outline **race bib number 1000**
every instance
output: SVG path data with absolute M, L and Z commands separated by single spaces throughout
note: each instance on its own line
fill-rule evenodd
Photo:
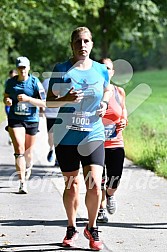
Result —
M 89 115 L 89 113 L 83 112 L 85 113 L 81 112 L 77 112 L 75 113 L 74 113 L 71 119 L 72 121 L 71 120 L 71 125 L 67 125 L 66 128 L 68 129 L 80 131 L 92 131 L 92 125 Z

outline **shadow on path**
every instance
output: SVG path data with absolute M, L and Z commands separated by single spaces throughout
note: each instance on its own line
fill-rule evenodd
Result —
M 22 219 L 18 220 L 0 220 L 0 224 L 3 226 L 34 226 L 38 225 L 49 226 L 61 226 L 66 227 L 67 225 L 67 221 L 65 220 L 51 220 L 53 221 L 45 220 L 31 220 L 33 219 L 27 220 L 29 219 L 25 220 Z M 160 223 L 156 222 L 152 223 L 128 223 L 110 222 L 112 223 L 108 223 L 102 224 L 104 223 L 99 223 L 99 226 L 103 226 L 119 228 L 142 229 L 167 229 L 167 223 Z M 77 226 L 81 226 L 79 227 L 85 226 L 85 222 L 88 220 L 85 218 L 77 218 Z
M 23 244 L 25 245 L 18 244 L 12 245 L 0 246 L 0 250 L 3 249 L 1 250 L 5 249 L 5 250 L 9 248 L 10 250 L 11 248 L 13 252 L 14 249 L 20 248 L 24 248 L 23 250 L 17 250 L 20 252 L 29 252 L 34 251 L 32 252 L 42 251 L 46 252 L 53 251 L 58 251 L 62 250 L 61 251 L 65 250 L 80 251 L 92 251 L 91 249 L 78 247 L 64 247 L 63 248 L 62 243 L 51 243 L 47 244 Z M 43 247 L 46 246 L 54 246 L 54 248 L 48 248 L 50 249 L 46 248 L 47 249 L 43 248 L 42 249 L 40 248 L 36 248 L 39 247 Z M 34 248 L 30 249 L 29 247 L 35 247 L 35 251 Z M 26 248 L 27 246 L 28 248 L 27 250 Z M 57 247 L 59 248 L 56 248 Z
M 26 220 L 21 219 L 17 220 L 0 220 L 0 225 L 3 226 L 34 226 L 40 225 L 47 226 L 58 226 L 67 227 L 67 220 L 54 220 L 50 221 L 46 220 L 36 220 L 28 219 Z M 85 226 L 85 221 L 87 221 L 87 219 L 85 218 L 77 218 L 76 223 L 77 221 L 77 226 L 79 227 Z

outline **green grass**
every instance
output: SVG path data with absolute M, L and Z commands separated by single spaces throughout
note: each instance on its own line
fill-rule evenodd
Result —
M 126 156 L 132 160 L 136 164 L 138 164 L 151 170 L 158 174 L 159 176 L 163 176 L 167 178 L 167 125 L 167 70 L 163 70 L 161 71 L 149 71 L 145 72 L 135 73 L 130 83 L 126 85 L 125 89 L 126 91 L 128 108 L 131 109 L 136 101 L 142 97 L 145 91 L 146 90 L 138 90 L 141 91 L 137 93 L 128 100 L 130 92 L 134 90 L 140 83 L 146 83 L 151 89 L 152 93 L 151 94 L 146 101 L 141 104 L 133 113 L 128 116 L 129 124 L 124 133 L 125 146 Z
M 4 103 L 2 102 L 0 102 L 0 123 L 3 122 L 6 118 L 6 116 L 4 108 Z

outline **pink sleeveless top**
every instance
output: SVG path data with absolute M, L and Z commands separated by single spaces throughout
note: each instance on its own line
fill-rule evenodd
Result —
M 109 148 L 124 147 L 124 143 L 123 138 L 122 131 L 119 131 L 118 134 L 114 128 L 116 127 L 116 123 L 121 122 L 119 121 L 123 118 L 122 114 L 123 110 L 123 106 L 125 98 L 125 93 L 123 89 L 119 87 L 115 86 L 114 87 L 113 94 L 110 99 L 108 106 L 108 108 L 104 117 L 103 118 L 103 122 L 105 129 L 106 140 L 105 141 L 105 148 Z M 113 127 L 114 125 L 113 132 L 111 131 L 111 127 Z

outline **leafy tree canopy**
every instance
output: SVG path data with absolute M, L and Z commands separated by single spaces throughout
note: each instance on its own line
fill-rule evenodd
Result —
M 70 35 L 72 30 L 78 26 L 88 26 L 93 33 L 93 37 L 95 46 L 91 57 L 98 58 L 107 56 L 110 51 L 113 44 L 120 48 L 126 48 L 134 46 L 139 46 L 144 52 L 156 44 L 156 38 L 163 37 L 163 33 L 167 26 L 167 20 L 166 16 L 167 10 L 167 0 L 124 0 L 126 1 L 118 0 L 53 0 L 0 0 L 0 28 L 0 54 L 1 58 L 0 63 L 0 75 L 3 80 L 4 69 L 8 69 L 14 64 L 16 56 L 24 55 L 30 58 L 34 71 L 44 71 L 51 70 L 55 62 L 64 60 L 71 55 L 70 43 Z

